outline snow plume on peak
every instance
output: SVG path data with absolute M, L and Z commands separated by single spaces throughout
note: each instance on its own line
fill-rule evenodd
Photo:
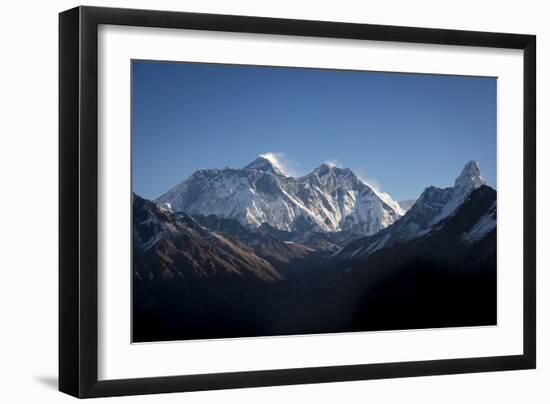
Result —
M 281 161 L 284 156 L 282 153 L 274 152 L 266 152 L 268 153 L 263 153 L 258 156 L 259 157 L 267 159 L 272 164 L 278 168 L 279 168 L 284 171 L 284 168 L 281 162 Z
M 284 156 L 282 153 L 267 152 L 259 155 L 258 158 L 243 168 L 246 169 L 254 169 L 262 171 L 271 172 L 278 175 L 287 176 L 288 174 L 288 170 L 283 162 Z
M 336 167 L 340 167 L 340 165 L 338 159 L 334 159 L 330 160 L 327 160 L 322 163 L 327 166 L 332 168 Z
M 387 195 L 387 194 L 383 192 L 381 184 L 376 180 L 372 178 L 368 178 L 364 175 L 359 174 L 361 175 L 358 175 L 359 180 L 369 187 L 375 192 L 382 195 Z
M 382 193 L 382 188 L 379 182 L 373 179 L 368 179 L 363 177 L 359 177 L 361 181 L 367 185 L 375 191 L 375 192 Z
M 268 161 L 275 169 L 279 173 L 286 176 L 289 175 L 289 170 L 287 162 L 285 160 L 285 156 L 283 153 L 273 152 L 269 152 L 265 153 L 258 154 L 258 159 L 264 159 Z

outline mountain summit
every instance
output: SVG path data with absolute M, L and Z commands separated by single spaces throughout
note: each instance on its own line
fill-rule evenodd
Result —
M 205 216 L 214 215 L 220 218 L 232 219 L 249 228 L 257 228 L 264 224 L 268 224 L 276 229 L 291 232 L 298 232 L 303 235 L 309 232 L 331 233 L 345 231 L 361 236 L 373 234 L 388 226 L 401 217 L 404 212 L 399 205 L 386 194 L 376 191 L 361 180 L 349 168 L 341 168 L 325 163 L 305 176 L 298 178 L 286 176 L 282 167 L 272 155 L 266 154 L 260 156 L 242 169 L 227 168 L 222 170 L 216 169 L 198 171 L 157 199 L 156 203 L 173 212 L 183 211 L 189 214 Z
M 475 189 L 483 185 L 487 185 L 486 181 L 482 178 L 480 169 L 478 163 L 475 161 L 468 161 L 464 167 L 460 175 L 456 178 L 455 183 L 455 188 L 460 188 L 464 191 Z
M 455 213 L 473 191 L 486 185 L 486 181 L 482 178 L 478 162 L 471 161 L 466 164 L 461 173 L 456 179 L 453 187 L 441 188 L 433 186 L 427 187 L 406 214 L 391 226 L 370 237 L 359 239 L 350 244 L 340 251 L 337 255 L 344 258 L 366 256 L 384 247 L 410 240 L 426 233 L 440 222 Z
M 247 165 L 242 169 L 247 170 L 257 170 L 267 172 L 281 176 L 285 176 L 284 170 L 277 160 L 274 158 L 270 158 L 265 155 L 260 155 L 257 159 Z
M 478 163 L 475 161 L 468 161 L 465 165 L 460 175 L 456 179 L 454 185 L 450 192 L 449 198 L 439 213 L 432 221 L 432 225 L 436 223 L 448 216 L 458 208 L 472 191 L 484 185 L 487 185 L 486 181 L 482 178 L 480 169 Z

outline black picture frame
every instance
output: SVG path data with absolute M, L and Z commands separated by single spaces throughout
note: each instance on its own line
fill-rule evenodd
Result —
M 79 398 L 128 395 L 313 383 L 525 369 L 533 369 L 536 365 L 536 152 L 536 36 L 526 35 L 314 21 L 176 12 L 86 7 L 78 7 L 59 14 L 59 295 L 59 390 Z M 523 316 L 523 354 L 507 356 L 304 368 L 98 381 L 98 201 L 98 54 L 98 28 L 100 24 L 218 31 L 434 44 L 519 49 L 524 51 L 523 130 L 524 151 Z

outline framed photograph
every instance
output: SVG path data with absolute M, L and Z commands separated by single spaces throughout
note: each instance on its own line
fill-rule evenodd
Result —
M 527 35 L 173 12 L 80 7 L 60 13 L 60 255 L 59 390 L 79 398 L 524 369 L 535 369 L 535 99 L 535 36 Z

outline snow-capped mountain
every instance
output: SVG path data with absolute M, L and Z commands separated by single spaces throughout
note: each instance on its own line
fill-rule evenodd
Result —
M 240 170 L 232 168 L 199 170 L 154 201 L 164 208 L 174 212 L 183 211 L 191 215 L 207 216 L 212 215 L 222 218 L 235 219 L 244 226 L 251 228 L 257 228 L 266 223 L 278 230 L 301 233 L 314 232 L 328 233 L 346 231 L 361 235 L 372 235 L 392 224 L 404 214 L 404 210 L 389 195 L 377 191 L 362 181 L 349 168 L 340 168 L 326 162 L 303 177 L 296 178 L 285 175 L 284 170 L 270 156 L 261 156 Z
M 379 329 L 388 328 L 388 324 L 400 324 L 401 329 L 411 329 L 413 317 L 418 328 L 487 325 L 495 325 L 497 320 L 497 255 L 496 204 L 497 192 L 489 186 L 482 185 L 469 193 L 455 212 L 439 222 L 428 231 L 414 239 L 397 243 L 375 251 L 362 259 L 328 263 L 329 268 L 340 266 L 340 277 L 332 283 L 342 291 L 339 297 L 337 291 L 330 294 L 333 301 L 349 300 L 358 314 L 353 322 Z
M 460 206 L 473 190 L 478 188 L 483 185 L 486 185 L 486 181 L 482 177 L 478 163 L 474 161 L 468 161 L 459 176 L 455 181 L 454 187 L 451 189 L 449 198 L 436 217 L 432 219 L 432 225 L 447 217 L 451 214 Z
M 470 160 L 465 166 L 461 173 L 457 178 L 453 187 L 443 188 L 432 186 L 425 189 L 418 199 L 405 215 L 389 227 L 372 236 L 359 239 L 349 244 L 334 256 L 343 259 L 354 259 L 368 255 L 384 247 L 390 246 L 398 242 L 401 243 L 425 234 L 437 224 L 454 213 L 463 203 L 473 190 L 486 185 L 486 181 L 482 178 L 478 163 Z
M 283 168 L 274 157 L 269 154 L 264 154 L 266 155 L 261 155 L 255 160 L 246 166 L 245 165 L 244 170 L 257 170 L 271 173 L 277 175 L 281 176 L 285 176 L 285 172 Z

